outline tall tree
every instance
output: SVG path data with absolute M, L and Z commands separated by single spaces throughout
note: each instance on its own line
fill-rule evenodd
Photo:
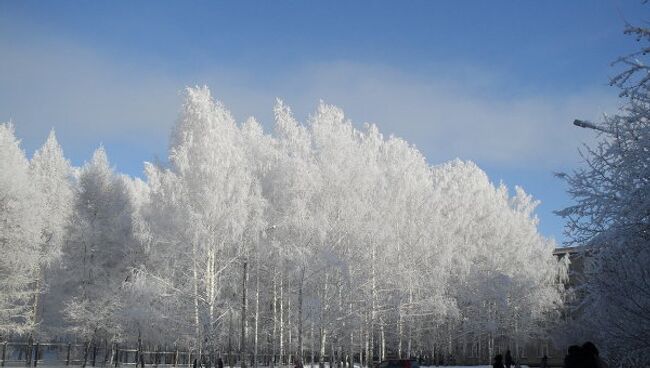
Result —
M 12 123 L 0 124 L 0 247 L 2 255 L 0 259 L 0 334 L 31 332 L 34 325 L 33 311 L 34 291 L 34 281 L 40 264 L 41 224 L 42 219 L 39 215 L 40 196 L 29 174 L 29 163 L 14 134 L 14 129 Z
M 172 135 L 169 157 L 170 167 L 165 169 L 151 165 L 146 169 L 151 193 L 149 214 L 152 254 L 155 265 L 148 270 L 152 276 L 172 289 L 188 294 L 191 303 L 193 331 L 196 347 L 202 351 L 206 341 L 213 345 L 223 313 L 232 313 L 235 301 L 230 293 L 238 288 L 234 278 L 224 278 L 224 270 L 231 270 L 235 262 L 246 256 L 250 243 L 263 227 L 259 217 L 263 203 L 241 132 L 230 113 L 218 102 L 214 102 L 207 88 L 187 88 L 184 108 Z M 175 257 L 173 266 L 170 270 L 165 265 L 169 256 Z
M 41 304 L 42 306 L 41 296 L 48 287 L 45 278 L 45 269 L 60 257 L 72 211 L 73 192 L 72 187 L 72 170 L 69 162 L 65 158 L 53 130 L 52 130 L 43 146 L 35 153 L 30 163 L 30 169 L 33 182 L 40 194 L 39 214 L 41 225 L 39 248 L 39 259 L 34 281 L 35 295 L 32 308 L 32 322 L 35 326 L 40 322 Z
M 86 339 L 101 337 L 112 338 L 120 336 L 123 329 L 122 322 L 116 318 L 122 306 L 121 293 L 122 285 L 130 274 L 133 248 L 132 218 L 133 208 L 125 178 L 115 173 L 108 161 L 105 150 L 101 147 L 95 151 L 91 160 L 82 167 L 78 174 L 78 181 L 71 227 L 64 253 L 64 292 L 70 297 L 70 301 L 64 301 L 66 318 L 71 322 L 70 331 Z
M 649 235 L 650 221 L 650 67 L 646 64 L 650 32 L 648 28 L 628 26 L 625 31 L 644 44 L 638 52 L 620 58 L 616 63 L 626 68 L 610 82 L 619 88 L 623 106 L 618 114 L 605 117 L 599 125 L 577 120 L 576 125 L 599 131 L 599 141 L 594 146 L 586 146 L 582 155 L 587 165 L 569 174 L 559 174 L 567 180 L 574 204 L 557 212 L 568 220 L 566 230 L 572 244 L 584 245 L 587 258 L 586 282 L 582 288 L 586 295 L 584 302 L 586 308 L 581 315 L 580 323 L 590 326 L 592 337 L 597 338 L 610 359 L 623 366 L 647 366 L 650 362 L 650 241 Z

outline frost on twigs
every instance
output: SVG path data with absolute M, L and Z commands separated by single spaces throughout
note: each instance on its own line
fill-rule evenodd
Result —
M 172 131 L 167 164 L 145 164 L 145 181 L 116 174 L 102 148 L 66 182 L 63 168 L 57 180 L 72 187 L 71 214 L 64 219 L 49 219 L 46 229 L 56 228 L 56 243 L 63 241 L 61 261 L 48 272 L 52 293 L 45 298 L 49 311 L 42 322 L 52 331 L 66 331 L 88 339 L 131 340 L 138 336 L 153 343 L 187 344 L 198 349 L 223 349 L 241 328 L 240 344 L 260 353 L 263 343 L 284 357 L 309 347 L 323 353 L 330 340 L 348 349 L 347 338 L 357 342 L 377 338 L 364 356 L 385 356 L 390 345 L 407 355 L 454 341 L 474 341 L 488 347 L 501 335 L 522 341 L 544 336 L 562 304 L 557 262 L 552 254 L 554 242 L 539 235 L 534 210 L 538 202 L 518 187 L 512 195 L 505 185 L 494 185 L 475 163 L 458 160 L 432 167 L 415 147 L 397 136 L 384 137 L 377 126 L 369 123 L 358 129 L 339 108 L 321 102 L 315 113 L 302 124 L 283 101 L 278 100 L 273 110 L 275 118 L 273 133 L 266 133 L 254 118 L 238 124 L 223 104 L 214 101 L 207 87 L 188 88 L 181 113 Z M 26 160 L 11 136 L 1 148 L 15 156 L 13 166 L 27 168 Z M 485 358 L 493 352 L 486 348 L 479 353 Z M 11 190 L 28 190 L 16 182 Z M 62 158 L 49 160 L 64 168 Z M 21 183 L 31 181 L 26 171 Z M 21 232 L 15 238 L 27 242 Z
M 647 366 L 650 362 L 650 319 L 650 266 L 650 237 L 648 231 L 650 227 L 650 93 L 650 69 L 646 63 L 650 31 L 646 28 L 628 26 L 625 31 L 644 44 L 638 52 L 618 59 L 614 64 L 624 69 L 610 81 L 618 88 L 623 99 L 619 113 L 613 116 L 605 116 L 601 123 L 587 126 L 598 131 L 599 139 L 596 144 L 583 148 L 584 166 L 563 177 L 569 185 L 568 193 L 573 197 L 573 204 L 557 212 L 567 220 L 566 231 L 572 244 L 581 246 L 585 267 L 585 281 L 578 291 L 581 296 L 573 314 L 575 322 L 571 327 L 579 326 L 585 331 L 583 336 L 597 341 L 609 359 L 621 366 Z

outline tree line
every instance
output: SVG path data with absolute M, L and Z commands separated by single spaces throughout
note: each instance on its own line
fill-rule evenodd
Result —
M 29 160 L 9 124 L 0 125 L 0 337 L 53 336 L 99 342 L 147 341 L 152 344 L 186 346 L 200 352 L 237 352 L 244 361 L 270 355 L 276 363 L 336 356 L 339 361 L 353 359 L 363 364 L 395 354 L 402 357 L 477 354 L 486 361 L 503 343 L 514 348 L 534 339 L 545 338 L 561 312 L 566 265 L 553 257 L 554 242 L 539 235 L 534 208 L 539 203 L 518 186 L 512 192 L 503 184 L 495 185 L 475 163 L 458 160 L 431 166 L 416 148 L 400 138 L 383 136 L 375 125 L 354 126 L 339 108 L 322 103 L 304 124 L 296 121 L 289 107 L 279 100 L 274 107 L 275 125 L 270 134 L 253 118 L 239 124 L 222 104 L 213 99 L 207 87 L 187 88 L 182 111 L 172 132 L 167 162 L 145 164 L 144 180 L 115 172 L 101 146 L 82 167 L 71 167 L 52 131 L 43 146 Z

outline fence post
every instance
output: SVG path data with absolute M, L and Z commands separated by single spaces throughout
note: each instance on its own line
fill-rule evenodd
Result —
M 105 339 L 105 348 L 104 359 L 102 365 L 102 366 L 106 366 L 109 359 L 109 356 L 112 356 L 112 349 L 109 353 L 108 345 L 108 341 L 109 340 Z M 110 366 L 110 362 L 108 365 Z M 112 348 L 112 345 L 111 346 Z
M 38 341 L 35 346 L 34 357 L 34 367 L 36 367 L 38 363 L 39 345 Z
M 68 344 L 67 350 L 66 365 L 67 366 L 71 365 L 70 364 L 71 347 L 71 344 Z
M 175 350 L 173 366 L 175 368 L 177 366 L 178 358 L 178 347 L 175 346 Z
M 95 367 L 96 361 L 97 348 L 96 344 L 93 344 L 93 349 L 92 362 L 92 366 Z
M 142 356 L 142 348 L 141 333 L 139 329 L 138 334 L 137 352 L 136 355 L 136 360 L 135 364 L 137 368 L 139 364 L 142 364 L 142 368 L 144 368 L 144 360 Z
M 91 340 L 88 341 L 84 343 L 84 354 L 82 368 L 85 368 L 87 363 L 88 355 L 90 347 L 91 341 L 92 343 L 92 337 Z
M 117 367 L 119 366 L 119 344 L 115 344 L 115 353 L 114 366 Z
M 33 350 L 33 340 L 32 336 L 30 336 L 26 350 L 26 366 L 31 366 L 31 361 Z
M 5 365 L 5 360 L 6 354 L 7 342 L 4 342 L 3 345 L 1 358 L 0 365 L 2 367 L 6 366 Z

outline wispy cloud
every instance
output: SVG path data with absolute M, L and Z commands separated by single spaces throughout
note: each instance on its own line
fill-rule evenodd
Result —
M 107 139 L 144 145 L 156 153 L 164 153 L 170 128 L 180 108 L 180 92 L 185 85 L 206 84 L 213 89 L 213 94 L 224 101 L 239 120 L 253 114 L 268 125 L 271 119 L 271 107 L 275 97 L 282 97 L 292 106 L 299 118 L 305 118 L 321 99 L 340 106 L 359 125 L 364 122 L 376 123 L 385 134 L 394 133 L 417 145 L 433 163 L 456 157 L 509 166 L 541 165 L 552 169 L 576 158 L 576 145 L 590 136 L 569 124 L 576 117 L 596 119 L 604 112 L 614 112 L 616 106 L 615 93 L 604 89 L 588 90 L 570 94 L 500 93 L 508 76 L 491 75 L 479 66 L 465 67 L 440 65 L 433 71 L 406 71 L 386 66 L 341 62 L 326 62 L 316 65 L 306 65 L 297 70 L 272 72 L 262 77 L 243 70 L 221 67 L 170 74 L 154 66 L 132 65 L 65 41 L 53 39 L 18 43 L 0 35 L 0 71 L 0 122 L 13 118 L 18 133 L 29 148 L 34 149 L 52 126 L 68 144 L 96 145 Z
M 537 95 L 533 94 L 509 96 L 500 92 L 503 82 L 496 76 L 481 72 L 475 68 L 468 69 L 448 68 L 456 74 L 450 77 L 442 66 L 439 74 L 433 75 L 408 73 L 388 67 L 342 63 L 321 65 L 305 69 L 291 79 L 283 90 L 290 105 L 294 100 L 298 106 L 309 106 L 318 98 L 323 98 L 332 103 L 341 105 L 353 120 L 377 123 L 385 133 L 394 133 L 415 143 L 433 161 L 458 157 L 511 166 L 533 164 L 552 168 L 576 157 L 576 146 L 590 136 L 569 123 L 576 117 L 597 119 L 605 112 L 614 112 L 617 104 L 613 91 L 589 90 L 567 95 Z M 496 91 L 491 94 L 484 93 L 489 90 Z

